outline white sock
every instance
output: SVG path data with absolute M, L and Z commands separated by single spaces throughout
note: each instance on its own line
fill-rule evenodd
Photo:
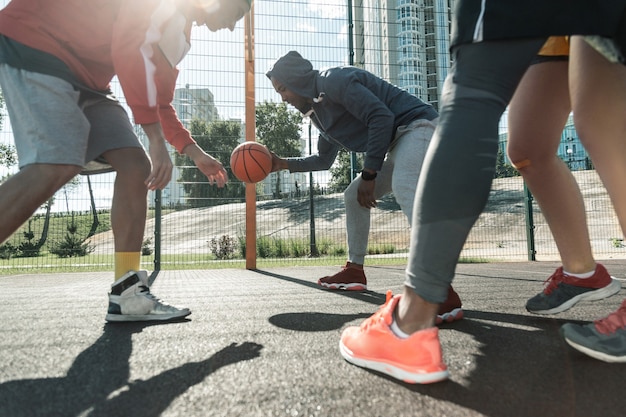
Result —
M 402 339 L 405 339 L 411 336 L 408 334 L 401 330 L 398 325 L 394 313 L 394 317 L 392 323 L 390 327 L 393 333 L 398 337 Z
M 583 279 L 592 277 L 595 273 L 596 269 L 594 268 L 595 269 L 591 271 L 586 273 L 571 273 L 564 270 L 563 271 L 564 274 L 570 276 L 580 279 Z

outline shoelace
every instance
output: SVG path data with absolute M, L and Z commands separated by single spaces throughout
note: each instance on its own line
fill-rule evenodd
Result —
M 545 287 L 544 290 L 544 294 L 548 295 L 557 288 L 558 284 L 564 280 L 563 268 L 559 267 L 544 283 Z
M 151 293 L 149 287 L 148 287 L 144 285 L 139 285 L 140 292 L 146 294 L 144 295 L 159 303 L 161 303 L 161 301 Z
M 614 333 L 618 330 L 626 328 L 626 302 L 624 302 L 619 309 L 614 312 L 610 314 L 605 318 L 594 321 L 594 324 L 598 332 L 607 335 Z

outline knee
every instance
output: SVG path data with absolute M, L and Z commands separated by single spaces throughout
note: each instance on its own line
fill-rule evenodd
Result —
M 523 173 L 528 172 L 532 164 L 531 159 L 527 158 L 516 160 L 511 159 L 511 165 L 519 172 L 523 174 Z
M 152 168 L 152 165 L 148 157 L 144 157 L 140 158 L 134 163 L 129 164 L 131 167 L 132 171 L 131 175 L 141 177 L 142 181 L 149 176 Z
M 512 166 L 523 175 L 525 173 L 532 169 L 537 162 L 538 158 L 537 154 L 529 151 L 528 146 L 514 146 L 521 141 L 509 139 L 509 145 L 507 148 L 507 156 Z
M 393 182 L 392 187 L 393 194 L 396 201 L 402 210 L 407 216 L 409 218 L 409 222 L 411 222 L 413 208 L 416 192 L 417 182 L 409 181 L 403 181 L 399 179 L 394 178 Z
M 151 169 L 151 163 L 145 152 L 142 151 L 138 152 L 134 150 L 121 156 L 117 155 L 114 161 L 110 161 L 117 174 L 118 178 L 122 179 L 126 182 L 131 183 L 144 183 L 145 179 L 150 175 Z

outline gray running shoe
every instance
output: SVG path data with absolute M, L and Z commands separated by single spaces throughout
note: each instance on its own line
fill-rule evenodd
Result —
M 603 319 L 584 325 L 580 325 L 569 323 L 562 326 L 560 331 L 566 342 L 575 349 L 592 357 L 606 362 L 617 363 L 622 363 L 626 362 L 626 299 L 621 305 L 619 309 Z
M 537 314 L 553 314 L 560 313 L 567 310 L 572 307 L 577 303 L 584 300 L 593 301 L 603 299 L 611 296 L 620 291 L 621 285 L 619 281 L 611 277 L 605 267 L 601 264 L 597 264 L 595 272 L 591 278 L 581 279 L 565 275 L 562 267 L 558 268 L 546 281 L 546 285 L 543 291 L 527 301 L 526 308 L 529 312 Z
M 110 322 L 157 321 L 164 321 L 184 318 L 192 312 L 186 308 L 178 308 L 164 303 L 151 294 L 148 285 L 148 278 L 147 271 L 131 271 L 117 280 L 112 286 L 109 296 L 109 306 L 106 320 Z

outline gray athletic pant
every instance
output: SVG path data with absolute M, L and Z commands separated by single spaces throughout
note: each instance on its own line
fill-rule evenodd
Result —
M 415 191 L 425 155 L 437 123 L 438 118 L 432 121 L 422 119 L 418 119 L 406 126 L 399 126 L 390 150 L 387 154 L 382 167 L 376 178 L 374 194 L 377 200 L 386 194 L 393 192 L 397 202 L 406 216 L 410 225 L 414 203 Z M 348 260 L 353 263 L 363 264 L 367 251 L 370 223 L 371 210 L 360 205 L 357 199 L 358 187 L 362 180 L 359 174 L 344 191 L 344 200 L 346 211 L 346 227 L 348 247 Z
M 453 279 L 457 262 L 470 230 L 484 208 L 488 198 L 494 173 L 498 147 L 498 123 L 525 71 L 546 39 L 533 39 L 465 44 L 455 48 L 453 65 L 445 83 L 442 95 L 439 123 L 428 150 L 416 192 L 411 235 L 411 244 L 405 284 L 414 289 L 417 294 L 429 302 L 440 303 L 446 300 L 448 288 Z

